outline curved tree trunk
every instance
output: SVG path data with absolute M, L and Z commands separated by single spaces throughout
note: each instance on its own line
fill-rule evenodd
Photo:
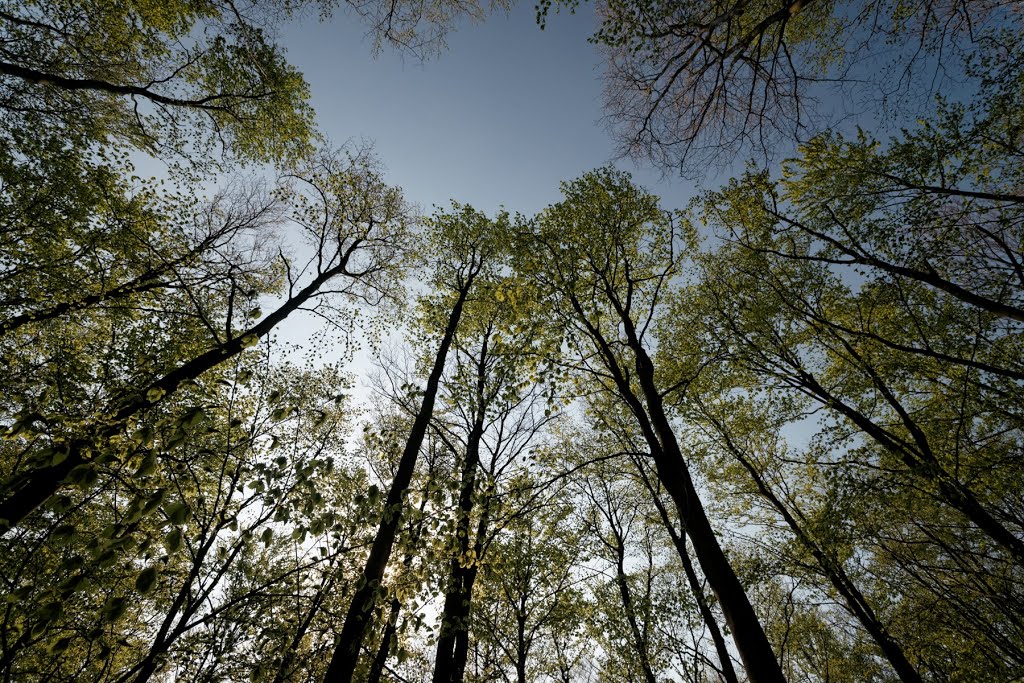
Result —
M 681 522 L 694 547 L 694 551 L 702 570 L 718 600 L 751 683 L 786 683 L 785 678 L 771 645 L 742 585 L 731 566 L 711 526 L 664 408 L 663 399 L 656 386 L 653 363 L 640 341 L 633 320 L 614 298 L 611 302 L 622 324 L 628 348 L 634 358 L 635 378 L 629 378 L 619 361 L 619 357 L 599 330 L 590 325 L 588 330 L 606 364 L 619 394 L 633 414 L 653 457 L 659 479 L 675 505 Z M 572 303 L 583 318 L 583 308 L 578 300 Z M 638 383 L 643 400 L 633 390 Z
M 0 534 L 19 524 L 31 513 L 58 492 L 72 470 L 91 461 L 88 454 L 98 440 L 102 442 L 122 430 L 129 419 L 155 403 L 146 396 L 153 392 L 166 399 L 184 383 L 196 378 L 242 352 L 246 347 L 249 340 L 265 336 L 292 313 L 317 294 L 324 285 L 335 277 L 344 274 L 347 263 L 343 263 L 325 272 L 257 324 L 226 342 L 180 365 L 136 394 L 114 403 L 107 426 L 95 428 L 95 438 L 74 440 L 68 446 L 68 452 L 64 460 L 55 465 L 38 468 L 22 475 L 12 488 L 12 492 L 0 503 Z
M 785 678 L 774 652 L 743 587 L 728 561 L 711 526 L 664 408 L 663 398 L 656 385 L 653 362 L 640 341 L 632 319 L 613 301 L 620 316 L 630 349 L 633 354 L 636 374 L 644 399 L 644 406 L 634 399 L 634 412 L 644 425 L 645 437 L 651 447 L 659 478 L 675 504 L 684 527 L 693 544 L 695 553 L 703 571 L 718 599 L 751 683 L 785 683 Z M 629 389 L 628 382 L 619 388 Z
M 725 442 L 727 448 L 753 479 L 762 497 L 768 501 L 783 518 L 799 542 L 816 560 L 823 573 L 836 590 L 844 599 L 849 609 L 875 642 L 903 683 L 922 683 L 921 676 L 910 662 L 899 643 L 892 637 L 876 615 L 866 599 L 840 564 L 836 561 L 810 537 L 790 511 L 769 487 L 763 476 L 729 436 L 723 425 L 714 418 L 710 418 Z

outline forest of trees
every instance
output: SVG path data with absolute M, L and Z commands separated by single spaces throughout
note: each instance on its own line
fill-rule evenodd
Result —
M 271 28 L 301 11 L 368 25 L 381 49 L 436 55 L 453 26 L 508 6 L 449 0 L 350 0 L 342 17 L 332 2 L 200 0 L 0 0 L 0 676 L 3 681 L 182 681 L 458 683 L 1010 682 L 1024 679 L 1024 4 L 1011 0 L 541 0 L 538 31 L 554 11 L 597 12 L 608 122 L 623 155 L 690 178 L 711 167 L 743 170 L 683 207 L 670 207 L 611 164 L 564 181 L 559 201 L 534 215 L 483 212 L 460 201 L 457 186 L 424 216 L 387 182 L 373 149 L 324 143 L 302 74 L 285 60 Z M 321 343 L 292 349 L 275 335 L 298 314 L 318 322 Z M 353 394 L 356 345 L 373 355 L 370 399 Z M 134 166 L 141 154 L 165 164 L 167 178 L 140 180 Z

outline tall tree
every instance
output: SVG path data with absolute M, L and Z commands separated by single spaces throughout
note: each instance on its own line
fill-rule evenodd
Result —
M 569 507 L 549 497 L 538 501 L 534 495 L 538 481 L 524 471 L 511 484 L 510 497 L 526 499 L 511 504 L 509 508 L 520 511 L 503 524 L 493 540 L 481 579 L 479 604 L 472 614 L 475 652 L 487 656 L 473 665 L 480 673 L 469 680 L 511 680 L 522 683 L 538 679 L 538 672 L 548 667 L 538 657 L 543 643 L 552 631 L 578 630 L 583 626 L 580 607 L 582 596 L 575 588 L 577 563 L 581 555 L 576 531 L 570 527 Z
M 658 207 L 656 199 L 635 187 L 627 176 L 605 168 L 563 185 L 565 200 L 548 208 L 531 224 L 520 248 L 520 268 L 531 275 L 547 294 L 545 299 L 564 325 L 578 375 L 596 391 L 606 391 L 624 403 L 633 417 L 655 461 L 659 479 L 671 497 L 695 549 L 695 554 L 718 599 L 751 681 L 783 681 L 782 673 L 756 615 L 711 526 L 681 450 L 665 406 L 666 395 L 679 390 L 686 382 L 660 388 L 646 338 L 671 280 L 680 273 L 680 251 L 689 229 Z
M 605 55 L 605 107 L 621 152 L 644 159 L 665 170 L 680 170 L 697 178 L 705 173 L 709 161 L 727 164 L 738 155 L 752 154 L 772 162 L 797 142 L 825 130 L 845 117 L 858 116 L 884 126 L 890 120 L 904 121 L 916 115 L 920 104 L 940 94 L 969 101 L 986 81 L 1009 77 L 1019 66 L 1020 14 L 999 0 L 975 2 L 925 0 L 910 6 L 899 0 L 822 1 L 811 0 L 604 0 L 595 7 L 601 25 L 591 39 Z M 551 6 L 577 7 L 576 0 L 549 0 L 538 4 L 541 23 Z
M 1004 82 L 992 84 L 989 98 L 969 108 L 940 105 L 935 115 L 888 143 L 829 134 L 810 140 L 779 182 L 764 173 L 750 173 L 707 198 L 704 215 L 726 242 L 704 261 L 703 281 L 676 301 L 674 319 L 659 333 L 661 356 L 671 377 L 704 377 L 700 414 L 690 413 L 732 457 L 804 553 L 803 566 L 819 566 L 814 582 L 828 582 L 899 675 L 909 679 L 952 670 L 936 652 L 950 647 L 945 629 L 970 634 L 955 659 L 967 678 L 985 670 L 1012 677 L 1020 664 L 1019 597 L 1022 515 L 1014 453 L 1019 426 L 1020 348 L 1019 186 L 1019 84 Z M 779 433 L 815 434 L 808 447 L 794 451 L 769 444 Z M 899 587 L 903 600 L 876 588 L 883 575 L 886 586 Z M 794 569 L 806 587 L 808 573 Z M 931 628 L 909 627 L 927 620 Z
M 435 288 L 434 300 L 424 299 L 424 312 L 439 335 L 438 346 L 432 360 L 419 407 L 386 497 L 380 524 L 357 588 L 338 636 L 338 642 L 324 681 L 348 683 L 353 676 L 403 514 L 404 495 L 410 484 L 432 415 L 443 370 L 465 306 L 481 273 L 496 266 L 506 217 L 494 222 L 470 207 L 455 204 L 451 214 L 437 213 L 431 221 L 426 235 L 431 281 Z
M 468 305 L 462 327 L 455 336 L 453 366 L 443 385 L 443 409 L 435 421 L 439 438 L 446 443 L 456 460 L 459 481 L 450 545 L 446 555 L 450 556 L 433 673 L 434 683 L 462 683 L 467 660 L 474 584 L 495 528 L 496 507 L 505 480 L 520 465 L 516 462 L 534 443 L 539 432 L 554 418 L 546 403 L 545 385 L 523 375 L 540 377 L 543 344 L 553 337 L 545 332 L 546 325 L 513 277 L 507 276 L 479 282 L 479 295 Z

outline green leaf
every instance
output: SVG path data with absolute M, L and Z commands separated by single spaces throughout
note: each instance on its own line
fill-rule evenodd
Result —
M 132 436 L 132 441 L 138 445 L 147 446 L 151 446 L 154 438 L 154 431 L 152 427 L 147 425 L 147 426 L 142 427 L 135 431 Z
M 68 476 L 68 481 L 73 485 L 83 488 L 87 488 L 93 486 L 98 480 L 98 474 L 94 465 L 90 463 L 86 463 L 77 466 L 71 470 Z
M 70 453 L 70 449 L 66 446 L 55 447 L 50 458 L 50 465 L 54 466 L 58 465 L 66 460 Z
M 151 494 L 142 510 L 142 515 L 144 516 L 151 513 L 161 505 L 166 496 L 166 489 L 160 488 L 155 491 Z
M 164 536 L 163 543 L 168 553 L 172 554 L 180 550 L 183 544 L 183 537 L 180 528 L 174 528 Z
M 48 648 L 50 654 L 57 655 L 66 651 L 69 647 L 71 643 L 71 637 L 62 637 L 56 641 Z
M 126 597 L 122 596 L 111 596 L 104 604 L 100 613 L 101 619 L 105 622 L 114 622 L 121 618 L 128 609 L 129 603 Z
M 204 407 L 196 406 L 187 410 L 180 420 L 181 427 L 188 431 L 192 431 L 202 423 L 208 419 Z
M 164 508 L 164 512 L 167 516 L 170 522 L 175 525 L 181 525 L 187 522 L 191 515 L 191 510 L 188 504 L 183 501 L 172 504 Z
M 156 471 L 157 465 L 157 453 L 151 449 L 144 456 L 139 466 L 133 476 L 137 478 L 151 475 Z
M 135 583 L 135 589 L 141 594 L 148 594 L 154 587 L 158 577 L 158 572 L 156 567 L 151 566 L 142 571 L 137 577 Z
M 86 581 L 86 577 L 82 574 L 74 574 L 67 578 L 58 585 L 58 589 L 63 593 L 72 593 L 80 589 Z

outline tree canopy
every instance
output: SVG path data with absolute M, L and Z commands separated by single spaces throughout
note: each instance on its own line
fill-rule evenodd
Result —
M 1020 6 L 996 2 L 803 2 L 603 0 L 594 40 L 608 56 L 608 111 L 626 149 L 663 167 L 688 167 L 727 155 L 755 153 L 746 170 L 683 207 L 671 207 L 615 165 L 586 171 L 562 184 L 560 199 L 532 215 L 444 201 L 428 216 L 409 203 L 368 146 L 329 146 L 317 130 L 305 83 L 274 40 L 277 23 L 310 7 L 300 2 L 0 2 L 0 673 L 5 681 L 500 682 L 1006 682 L 1024 679 L 1024 151 Z M 458 20 L 504 5 L 351 2 L 381 45 L 429 52 Z M 878 118 L 921 108 L 904 128 L 834 126 L 816 99 L 829 86 Z M 300 315 L 318 324 L 312 343 L 285 343 L 276 335 Z M 950 97 L 917 84 L 922 69 L 962 84 Z M 166 163 L 167 178 L 142 180 L 134 172 L 140 154 Z M 374 364 L 353 362 L 360 344 Z

